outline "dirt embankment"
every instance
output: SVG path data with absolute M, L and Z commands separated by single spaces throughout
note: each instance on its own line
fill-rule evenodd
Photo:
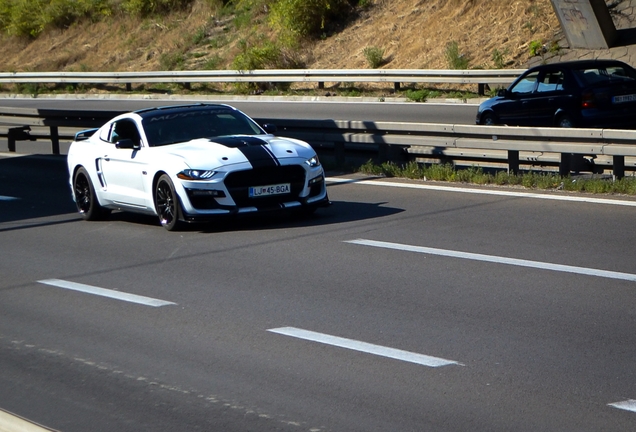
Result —
M 376 47 L 384 50 L 387 68 L 419 68 L 424 69 L 447 68 L 446 47 L 451 42 L 456 42 L 461 54 L 469 59 L 469 67 L 490 68 L 494 66 L 493 52 L 500 53 L 498 62 L 510 67 L 523 67 L 528 59 L 529 45 L 533 40 L 551 41 L 558 30 L 558 23 L 548 0 L 374 0 L 344 31 L 304 47 L 303 56 L 307 68 L 369 68 L 363 52 L 366 47 Z M 247 30 L 253 35 L 259 31 L 258 26 L 233 33 L 232 17 L 221 17 L 204 2 L 196 0 L 191 10 L 141 21 L 123 17 L 114 17 L 99 23 L 81 23 L 65 30 L 49 30 L 34 41 L 3 37 L 0 49 L 0 69 L 4 71 L 107 71 L 160 70 L 176 62 L 181 69 L 202 68 L 213 59 L 217 69 L 229 68 L 234 57 L 240 51 L 237 42 Z

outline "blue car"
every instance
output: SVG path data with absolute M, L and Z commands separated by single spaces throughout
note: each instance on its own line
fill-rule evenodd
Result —
M 531 68 L 514 81 L 507 89 L 498 91 L 497 96 L 480 103 L 475 122 L 479 125 L 491 125 L 600 128 L 629 129 L 636 129 L 636 70 L 627 64 L 616 60 L 582 60 L 543 65 Z

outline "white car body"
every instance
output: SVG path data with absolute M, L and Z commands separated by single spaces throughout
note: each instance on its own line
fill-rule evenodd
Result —
M 198 104 L 194 105 L 147 109 L 120 115 L 96 130 L 86 131 L 77 135 L 68 152 L 68 163 L 72 193 L 81 215 L 90 220 L 110 209 L 117 209 L 158 215 L 162 224 L 170 230 L 179 222 L 203 220 L 219 216 L 278 209 L 301 208 L 311 211 L 317 207 L 329 204 L 323 170 L 313 149 L 307 143 L 294 139 L 277 137 L 266 132 L 244 114 L 232 107 L 225 105 Z M 169 192 L 170 181 L 176 197 L 175 221 L 162 220 L 162 192 Z M 159 179 L 169 188 L 161 192 L 158 183 Z M 88 177 L 90 185 L 86 185 L 82 177 Z M 218 133 L 222 129 L 222 136 L 206 136 Z M 179 135 L 186 136 L 185 141 L 179 140 Z M 84 195 L 93 193 L 89 199 Z M 198 128 L 206 130 L 198 133 Z

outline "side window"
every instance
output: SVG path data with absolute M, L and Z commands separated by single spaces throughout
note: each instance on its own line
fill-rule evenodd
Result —
M 517 95 L 524 95 L 532 93 L 534 91 L 538 78 L 539 72 L 537 71 L 532 73 L 531 73 L 526 76 L 517 83 L 514 87 L 510 89 L 510 93 Z
M 540 80 L 537 88 L 537 92 L 551 92 L 563 90 L 564 74 L 560 71 L 550 71 L 546 72 L 542 79 Z
M 114 123 L 111 132 L 109 142 L 115 143 L 121 140 L 125 139 L 129 139 L 133 141 L 136 145 L 140 145 L 140 135 L 138 131 L 137 127 L 133 121 L 128 119 L 124 119 Z

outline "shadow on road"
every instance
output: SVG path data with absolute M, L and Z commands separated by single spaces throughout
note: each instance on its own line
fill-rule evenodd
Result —
M 24 156 L 0 158 L 0 223 L 55 216 L 64 214 L 75 213 L 76 209 L 71 197 L 66 160 L 66 156 L 40 155 L 28 155 Z
M 71 197 L 66 160 L 66 156 L 32 155 L 27 156 L 0 158 L 0 223 L 23 221 L 62 215 L 69 215 L 72 219 L 30 223 L 24 226 L 13 225 L 0 230 L 4 231 L 79 221 L 75 205 Z M 336 201 L 330 207 L 318 209 L 314 215 L 304 216 L 291 212 L 278 212 L 216 220 L 212 222 L 186 225 L 184 231 L 211 233 L 222 231 L 239 231 L 327 225 L 389 216 L 403 211 L 403 209 L 386 207 L 381 203 L 369 203 Z M 123 212 L 113 212 L 107 220 L 109 222 L 119 221 L 128 223 L 160 227 L 156 217 Z M 338 184 L 330 184 L 330 190 Z

